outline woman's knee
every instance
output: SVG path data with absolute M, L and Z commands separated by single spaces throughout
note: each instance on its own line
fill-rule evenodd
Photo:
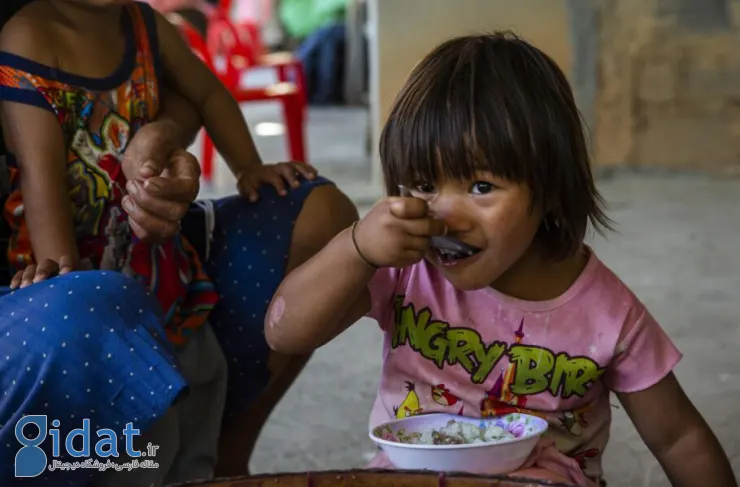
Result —
M 353 202 L 340 190 L 335 185 L 327 185 L 313 189 L 306 199 L 296 221 L 293 231 L 286 273 L 305 262 L 327 245 L 333 238 L 359 218 L 357 209 Z
M 116 272 L 102 271 L 84 271 L 61 276 L 20 289 L 0 299 L 0 315 L 8 318 L 2 320 L 7 333 L 15 326 L 26 326 L 29 321 L 47 325 L 42 327 L 45 331 L 52 327 L 64 330 L 64 334 L 75 336 L 82 333 L 89 339 L 94 340 L 101 337 L 107 329 L 106 324 L 135 326 L 139 324 L 160 325 L 161 311 L 154 297 L 145 290 L 143 286 L 133 279 Z
M 56 417 L 65 418 L 64 428 L 71 428 L 81 416 L 89 418 L 92 424 L 113 428 L 133 420 L 143 431 L 172 404 L 185 389 L 186 383 L 179 374 L 162 332 L 161 321 L 152 297 L 134 280 L 113 272 L 88 271 L 59 277 L 18 290 L 0 299 L 0 349 L 4 358 L 0 372 L 0 390 L 6 390 L 5 404 L 0 405 L 0 423 L 7 423 L 20 414 L 38 414 L 52 412 Z
M 122 305 L 132 298 L 138 302 L 150 300 L 146 292 L 136 281 L 119 273 L 106 271 L 83 271 L 57 277 L 16 290 L 0 298 L 0 311 L 5 312 L 13 312 L 11 316 L 15 316 L 26 309 L 45 315 L 54 316 L 62 309 L 71 308 L 75 305 L 92 307 L 92 303 L 98 303 L 98 311 L 107 306 L 113 309 L 117 305 Z M 121 289 L 128 290 L 125 294 L 118 293 Z

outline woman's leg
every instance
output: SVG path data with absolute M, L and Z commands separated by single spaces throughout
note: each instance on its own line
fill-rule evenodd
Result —
M 207 254 L 207 268 L 219 291 L 220 301 L 211 318 L 213 328 L 223 348 L 229 367 L 229 393 L 219 451 L 218 476 L 243 474 L 247 472 L 248 462 L 260 431 L 274 408 L 305 365 L 309 357 L 288 357 L 271 352 L 265 341 L 263 329 L 265 313 L 273 294 L 287 272 L 300 265 L 320 250 L 337 234 L 357 219 L 357 210 L 349 199 L 327 180 L 305 182 L 286 197 L 278 197 L 271 188 L 263 188 L 257 205 L 235 196 L 215 202 L 215 225 L 212 242 L 204 241 L 203 208 L 196 208 L 183 225 L 183 231 L 202 254 Z
M 0 432 L 0 485 L 12 485 L 16 474 L 28 475 L 27 484 L 82 485 L 82 479 L 89 479 L 100 472 L 85 468 L 69 471 L 40 471 L 46 462 L 84 460 L 70 457 L 62 446 L 58 459 L 53 456 L 51 431 L 39 440 L 23 443 L 38 446 L 44 451 L 40 461 L 38 449 L 27 450 L 16 457 L 21 445 L 16 436 L 16 425 L 25 415 L 36 415 L 46 420 L 49 429 L 56 428 L 63 443 L 70 430 L 83 427 L 83 420 L 89 420 L 92 453 L 99 437 L 94 433 L 101 428 L 110 428 L 121 440 L 127 423 L 143 432 L 147 431 L 186 390 L 186 384 L 178 370 L 160 324 L 159 304 L 137 282 L 118 273 L 90 271 L 70 274 L 45 281 L 0 297 Z M 34 439 L 37 429 L 30 426 L 23 430 L 25 438 Z M 13 459 L 26 457 L 26 461 L 16 462 L 26 472 L 15 472 Z
M 305 366 L 310 356 L 285 356 L 270 350 L 268 365 L 271 379 L 266 389 L 244 413 L 234 415 L 223 431 L 220 453 L 222 459 L 219 463 L 220 473 L 231 474 L 248 473 L 248 465 L 254 446 L 263 427 L 272 411 Z M 357 210 L 352 202 L 334 186 L 323 186 L 312 191 L 306 199 L 294 227 L 285 275 L 306 261 L 318 252 L 333 238 L 358 218 Z M 271 289 L 272 294 L 277 289 Z

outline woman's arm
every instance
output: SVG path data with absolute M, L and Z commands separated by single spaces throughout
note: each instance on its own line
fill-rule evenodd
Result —
M 672 372 L 661 381 L 644 391 L 632 393 L 617 393 L 618 397 L 643 440 L 664 469 L 673 487 L 693 487 L 697 486 L 734 487 L 738 485 L 727 457 L 717 439 L 705 421 L 685 394 Z

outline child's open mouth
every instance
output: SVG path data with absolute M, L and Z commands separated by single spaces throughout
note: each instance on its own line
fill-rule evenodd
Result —
M 482 250 L 468 245 L 461 242 L 457 242 L 457 245 L 452 245 L 438 246 L 433 244 L 432 246 L 438 257 L 441 264 L 444 265 L 455 265 L 478 254 Z

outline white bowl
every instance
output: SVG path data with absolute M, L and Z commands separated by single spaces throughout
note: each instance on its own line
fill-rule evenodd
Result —
M 463 472 L 493 475 L 510 473 L 520 468 L 534 448 L 540 436 L 547 431 L 548 425 L 547 421 L 536 416 L 516 413 L 490 418 L 472 418 L 446 414 L 428 414 L 410 417 L 382 424 L 373 429 L 369 436 L 387 455 L 391 463 L 400 469 L 419 470 L 429 470 L 441 472 Z M 438 429 L 443 427 L 452 419 L 458 422 L 466 422 L 478 425 L 492 422 L 513 434 L 515 438 L 486 443 L 480 443 L 456 445 L 433 445 L 402 443 L 394 440 L 400 435 L 422 432 L 430 428 Z

